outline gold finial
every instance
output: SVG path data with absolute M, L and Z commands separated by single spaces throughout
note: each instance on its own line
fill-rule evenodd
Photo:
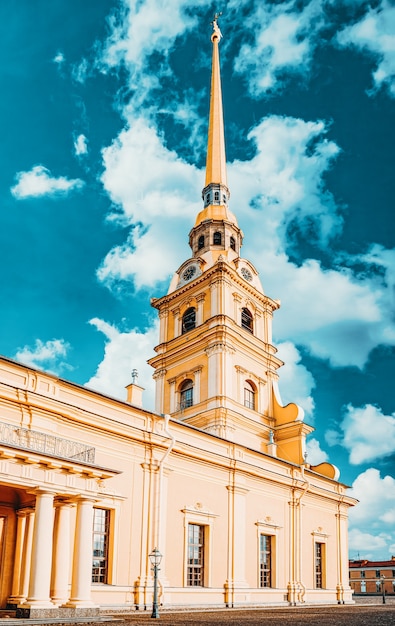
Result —
M 222 15 L 222 12 L 218 12 L 220 13 L 215 13 L 212 21 L 211 24 L 213 26 L 212 41 L 214 38 L 218 38 L 218 42 L 222 37 L 222 34 L 219 27 L 217 22 L 219 17 Z

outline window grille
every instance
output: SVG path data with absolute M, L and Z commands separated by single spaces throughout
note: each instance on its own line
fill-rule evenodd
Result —
M 196 524 L 188 524 L 188 545 L 187 550 L 188 554 L 187 575 L 187 586 L 204 586 L 204 538 L 205 530 L 204 526 Z
M 259 556 L 260 570 L 260 587 L 272 587 L 272 537 L 269 535 L 260 534 L 260 552 Z
M 93 523 L 93 549 L 92 572 L 92 582 L 107 584 L 108 580 L 108 551 L 109 541 L 110 519 L 110 511 L 106 509 L 94 508 Z
M 323 587 L 323 543 L 315 543 L 315 580 L 317 589 L 322 589 Z
M 193 307 L 189 307 L 185 312 L 182 318 L 182 334 L 191 330 L 196 327 L 196 309 Z
M 218 232 L 218 231 L 214 233 L 213 238 L 213 245 L 221 245 L 222 241 L 222 236 L 221 232 Z
M 253 333 L 253 317 L 251 313 L 247 308 L 243 308 L 241 312 L 241 326 L 245 329 L 252 333 Z
M 183 383 L 180 390 L 180 408 L 182 409 L 187 408 L 193 405 L 193 385 L 192 381 L 188 379 L 188 380 Z

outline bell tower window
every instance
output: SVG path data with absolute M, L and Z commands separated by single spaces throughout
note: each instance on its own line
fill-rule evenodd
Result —
M 218 232 L 218 231 L 214 233 L 213 238 L 213 245 L 221 245 L 222 243 L 222 236 L 221 232 Z
M 255 389 L 252 384 L 248 381 L 246 381 L 244 385 L 244 406 L 250 409 L 255 410 L 255 403 L 256 405 L 255 399 L 256 393 Z
M 220 198 L 220 194 L 219 191 L 215 191 L 214 194 L 214 200 L 215 202 L 219 202 Z
M 243 308 L 241 312 L 241 327 L 245 329 L 252 333 L 253 333 L 253 317 L 251 313 L 248 308 Z
M 198 250 L 204 248 L 205 242 L 205 240 L 204 235 L 200 235 L 198 239 Z
M 180 388 L 180 406 L 181 410 L 193 406 L 193 384 L 192 380 L 188 379 L 183 382 Z
M 182 318 L 182 334 L 183 334 L 191 330 L 196 327 L 196 309 L 193 307 L 189 307 L 185 312 Z
M 236 249 L 236 242 L 234 237 L 230 237 L 230 248 L 235 251 Z

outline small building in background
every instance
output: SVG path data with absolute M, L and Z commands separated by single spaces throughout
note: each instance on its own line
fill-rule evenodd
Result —
M 391 559 L 386 561 L 371 561 L 364 559 L 354 560 L 350 560 L 349 565 L 350 585 L 355 595 L 366 594 L 383 594 L 383 586 L 386 595 L 391 594 L 395 594 L 395 556 L 391 556 Z

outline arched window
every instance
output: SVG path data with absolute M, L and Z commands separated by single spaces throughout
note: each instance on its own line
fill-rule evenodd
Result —
M 193 405 L 193 384 L 192 380 L 188 379 L 181 384 L 180 390 L 180 408 L 183 409 L 187 408 Z
M 219 191 L 215 191 L 214 194 L 214 200 L 215 202 L 219 202 L 220 198 L 220 196 Z
M 210 200 L 210 194 L 207 194 L 206 197 L 206 204 L 209 204 Z
M 234 237 L 230 237 L 230 248 L 235 251 L 236 249 L 236 242 Z
M 200 235 L 198 239 L 198 250 L 202 249 L 203 248 L 205 244 L 205 240 L 204 235 Z
M 250 311 L 246 308 L 242 308 L 241 315 L 241 326 L 245 329 L 252 333 L 253 333 L 253 317 Z
M 196 309 L 193 307 L 191 307 L 187 309 L 183 315 L 182 320 L 182 334 L 189 331 L 194 328 L 195 328 L 196 324 Z
M 213 245 L 221 245 L 222 241 L 222 236 L 221 232 L 218 232 L 218 231 L 214 233 L 213 238 Z
M 256 392 L 254 387 L 249 381 L 245 381 L 244 386 L 244 406 L 250 409 L 256 410 L 255 409 L 255 398 Z

